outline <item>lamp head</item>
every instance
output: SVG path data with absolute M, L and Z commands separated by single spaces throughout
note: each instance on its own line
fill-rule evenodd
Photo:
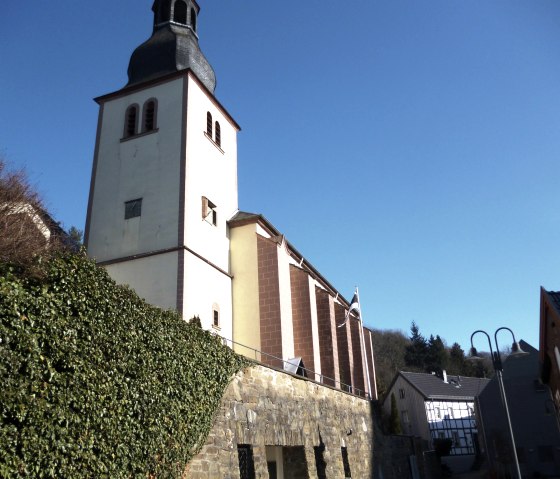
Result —
M 478 354 L 477 350 L 473 345 L 470 349 L 469 355 L 468 358 L 470 360 L 474 360 L 474 361 L 478 360 L 482 360 L 483 358 Z
M 510 356 L 516 356 L 514 357 L 524 356 L 530 354 L 527 352 L 523 351 L 519 343 L 520 342 L 514 341 L 514 343 L 512 344 Z

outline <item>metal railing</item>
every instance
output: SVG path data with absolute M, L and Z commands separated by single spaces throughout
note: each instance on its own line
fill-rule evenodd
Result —
M 370 393 L 348 384 L 314 371 L 308 368 L 302 367 L 291 360 L 285 360 L 268 353 L 256 349 L 224 337 L 220 336 L 225 345 L 230 347 L 237 352 L 251 359 L 264 366 L 279 370 L 285 373 L 294 375 L 325 386 L 340 390 L 347 393 L 370 400 L 372 399 Z M 252 354 L 244 354 L 232 346 L 235 346 L 245 349 Z M 287 364 L 293 368 L 296 367 L 296 372 L 294 373 L 286 369 Z M 262 358 L 270 359 L 272 361 L 266 361 Z

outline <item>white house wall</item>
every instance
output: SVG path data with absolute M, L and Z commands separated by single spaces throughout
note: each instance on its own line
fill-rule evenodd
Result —
M 399 375 L 386 398 L 384 402 L 384 410 L 389 416 L 391 413 L 391 394 L 395 395 L 396 400 L 403 433 L 420 437 L 430 442 L 431 438 L 424 403 L 424 397 L 401 376 Z M 409 421 L 405 422 L 403 419 L 403 412 L 407 413 Z M 400 390 L 404 391 L 404 399 L 401 395 Z
M 477 433 L 474 411 L 474 401 L 466 401 L 429 400 L 425 402 L 426 413 L 432 438 L 447 438 L 453 440 L 451 454 L 456 455 L 466 455 L 475 453 L 473 438 L 473 434 Z

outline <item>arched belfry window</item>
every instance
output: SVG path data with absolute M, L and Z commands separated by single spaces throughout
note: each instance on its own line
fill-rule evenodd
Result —
M 123 137 L 128 138 L 136 135 L 138 128 L 138 119 L 139 107 L 136 103 L 128 107 L 125 114 L 125 119 L 124 132 Z
M 196 32 L 197 27 L 197 23 L 196 12 L 194 8 L 191 8 L 190 13 L 190 23 L 193 31 Z
M 155 130 L 157 127 L 157 101 L 155 98 L 151 98 L 145 102 L 143 108 L 143 126 L 142 131 L 147 132 Z
M 213 135 L 213 121 L 212 116 L 210 112 L 207 112 L 207 122 L 206 133 L 211 139 Z
M 173 18 L 174 22 L 185 25 L 187 25 L 187 3 L 183 0 L 176 0 L 174 7 L 174 14 Z
M 216 121 L 215 124 L 215 143 L 219 146 L 221 146 L 221 128 L 219 122 Z
M 171 19 L 171 0 L 163 0 L 160 4 L 160 5 L 158 13 L 158 23 L 162 23 L 167 22 Z

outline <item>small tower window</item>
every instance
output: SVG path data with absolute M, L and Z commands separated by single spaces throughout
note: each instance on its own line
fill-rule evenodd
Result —
M 221 146 L 221 128 L 219 122 L 216 121 L 215 124 L 215 143 L 219 146 Z
M 158 12 L 158 22 L 161 23 L 167 22 L 170 20 L 171 16 L 170 17 L 171 11 L 171 0 L 163 0 L 160 5 L 160 8 Z
M 213 135 L 213 121 L 212 116 L 210 112 L 207 112 L 207 120 L 206 133 L 211 139 Z
M 197 25 L 197 21 L 195 9 L 193 8 L 191 8 L 190 13 L 191 26 L 194 32 L 196 32 Z
M 187 25 L 187 5 L 185 1 L 181 0 L 177 0 L 175 3 L 174 10 L 174 20 L 175 22 L 180 24 Z
M 218 305 L 219 304 L 214 303 L 212 307 L 212 327 L 216 329 L 220 329 L 220 309 Z
M 148 100 L 144 103 L 143 112 L 143 132 L 147 132 L 152 131 L 156 129 L 157 104 L 157 99 L 152 98 Z
M 196 13 L 194 9 L 195 8 L 191 8 L 191 26 L 193 30 L 193 32 L 196 32 Z
M 208 198 L 202 196 L 202 219 L 215 226 L 217 226 L 217 209 L 216 205 L 211 202 Z
M 128 138 L 137 135 L 138 119 L 138 112 L 139 108 L 137 104 L 133 104 L 128 107 L 125 114 L 124 138 Z
M 125 219 L 128 219 L 141 216 L 142 204 L 142 198 L 137 199 L 125 202 Z

